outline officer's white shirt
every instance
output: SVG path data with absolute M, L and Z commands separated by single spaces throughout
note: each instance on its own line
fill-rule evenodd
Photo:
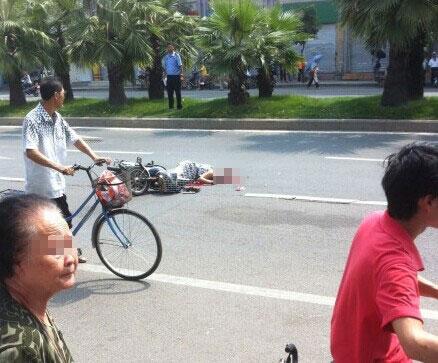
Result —
M 438 68 L 438 57 L 434 60 L 432 57 L 429 61 L 428 65 L 432 68 Z
M 50 168 L 38 164 L 29 159 L 26 155 L 26 149 L 37 149 L 49 159 L 54 162 L 65 165 L 67 158 L 67 144 L 73 144 L 80 138 L 77 134 L 62 117 L 57 111 L 52 118 L 40 103 L 38 106 L 28 113 L 23 122 L 22 136 L 25 166 L 25 191 L 28 193 L 33 193 L 51 198 L 57 198 L 62 196 L 65 191 L 65 179 L 62 174 Z

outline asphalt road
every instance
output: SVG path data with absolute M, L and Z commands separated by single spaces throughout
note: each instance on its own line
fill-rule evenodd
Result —
M 90 247 L 90 223 L 75 237 L 75 243 L 83 248 L 90 262 L 79 268 L 77 286 L 52 300 L 51 309 L 77 362 L 277 362 L 284 354 L 284 345 L 292 341 L 298 346 L 301 362 L 329 362 L 329 327 L 332 305 L 342 273 L 350 242 L 361 219 L 369 212 L 383 207 L 384 196 L 380 186 L 383 170 L 381 160 L 404 144 L 417 140 L 438 141 L 438 135 L 345 133 L 196 131 L 91 129 L 77 129 L 90 140 L 93 147 L 114 158 L 134 160 L 138 154 L 169 167 L 184 159 L 211 163 L 216 168 L 231 167 L 239 170 L 245 190 L 236 191 L 236 185 L 218 185 L 203 188 L 199 194 L 147 195 L 133 199 L 128 206 L 146 215 L 159 231 L 163 244 L 163 258 L 157 272 L 142 282 L 124 282 L 101 268 L 97 255 Z M 6 179 L 24 177 L 19 128 L 0 127 L 0 188 L 23 188 L 23 183 Z M 437 231 L 430 230 L 421 237 L 418 244 L 426 266 L 425 277 L 438 281 L 438 253 L 436 247 Z M 68 197 L 73 210 L 85 196 L 88 185 L 83 174 L 68 179 Z M 251 197 L 250 194 L 298 195 L 304 197 L 302 201 Z M 427 312 L 426 329 L 438 334 L 438 318 L 434 312 Z M 368 204 L 329 203 L 327 198 L 354 199 Z M 86 163 L 86 158 L 77 153 L 69 152 L 69 162 Z M 438 302 L 424 299 L 422 308 L 438 311 Z M 318 202 L 310 202 L 313 197 L 326 198 Z
M 383 89 L 377 86 L 352 86 L 326 85 L 322 82 L 319 90 L 314 87 L 308 88 L 304 85 L 296 85 L 292 87 L 277 87 L 274 91 L 274 95 L 301 95 L 319 98 L 326 98 L 344 96 L 353 96 L 355 97 L 377 95 L 381 94 Z M 182 90 L 183 97 L 203 99 L 211 99 L 227 97 L 228 90 Z M 108 90 L 96 89 L 78 89 L 73 91 L 76 98 L 99 98 L 103 99 L 108 98 Z M 138 89 L 126 88 L 126 94 L 128 98 L 140 98 L 147 97 L 147 91 Z M 438 90 L 428 87 L 425 90 L 425 96 L 438 96 Z M 0 91 L 0 99 L 5 100 L 9 99 L 8 91 L 4 89 Z M 252 96 L 257 96 L 259 91 L 255 89 L 248 90 Z M 29 97 L 28 100 L 37 99 L 33 97 Z

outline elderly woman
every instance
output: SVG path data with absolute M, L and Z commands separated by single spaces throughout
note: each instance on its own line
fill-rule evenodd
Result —
M 61 213 L 49 199 L 30 194 L 8 197 L 0 201 L 0 362 L 42 362 L 59 363 L 72 362 L 72 357 L 61 334 L 47 310 L 48 301 L 57 293 L 74 285 L 78 261 L 76 250 L 72 248 L 72 239 L 70 230 Z

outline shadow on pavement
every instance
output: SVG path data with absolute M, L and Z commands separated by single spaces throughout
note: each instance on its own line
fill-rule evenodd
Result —
M 147 290 L 150 286 L 150 284 L 144 281 L 129 281 L 116 278 L 111 279 L 97 279 L 78 282 L 74 288 L 65 291 L 57 295 L 50 301 L 50 305 L 58 307 L 68 305 L 85 299 L 93 295 L 121 295 L 132 294 Z
M 153 134 L 154 136 L 164 138 L 178 137 L 179 138 L 192 138 L 197 137 L 199 138 L 204 137 L 208 137 L 213 135 L 213 131 L 187 131 L 183 132 L 179 131 L 155 131 Z
M 318 154 L 347 155 L 358 153 L 363 149 L 387 148 L 394 144 L 394 150 L 399 148 L 399 144 L 409 143 L 416 140 L 431 141 L 436 141 L 436 136 L 431 135 L 427 135 L 381 134 L 341 134 L 329 133 L 317 134 L 295 133 L 286 133 L 282 134 L 264 134 L 252 135 L 245 138 L 248 143 L 240 148 L 248 151 L 271 152 L 282 154 L 301 152 Z

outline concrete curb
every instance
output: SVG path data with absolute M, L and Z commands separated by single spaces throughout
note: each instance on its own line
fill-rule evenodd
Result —
M 221 130 L 262 130 L 317 131 L 357 131 L 380 132 L 415 132 L 438 133 L 438 120 L 395 120 L 373 119 L 249 119 L 213 119 L 203 118 L 197 119 L 175 118 L 111 118 L 91 117 L 87 118 L 83 117 L 65 117 L 72 127 L 114 127 L 137 128 L 176 129 Z M 15 117 L 5 117 L 0 119 L 0 125 L 9 126 L 21 126 L 23 118 Z

